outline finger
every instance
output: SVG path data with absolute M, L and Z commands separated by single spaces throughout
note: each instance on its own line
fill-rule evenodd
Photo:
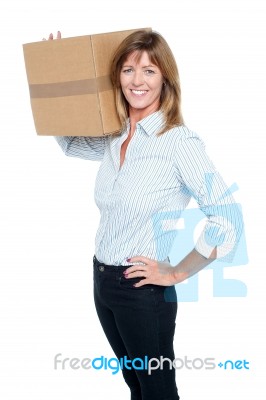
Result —
M 57 39 L 61 39 L 61 32 L 59 30 L 57 33 Z
M 125 276 L 130 275 L 131 277 L 138 276 L 143 276 L 142 274 L 147 271 L 147 267 L 143 265 L 135 265 L 128 268 L 124 271 L 124 274 Z M 140 275 L 136 275 L 138 273 L 140 273 Z M 134 274 L 135 273 L 135 276 Z
M 142 287 L 140 286 L 145 286 L 145 285 L 150 283 L 148 279 L 143 279 L 141 280 L 137 283 L 133 285 L 135 288 Z
M 148 276 L 147 271 L 143 270 L 137 270 L 130 272 L 124 275 L 126 279 L 136 278 L 141 277 L 146 277 Z
M 149 263 L 156 261 L 149 258 L 142 256 L 133 256 L 135 257 L 128 258 L 127 261 L 131 263 L 132 262 L 141 262 L 145 264 L 151 264 Z

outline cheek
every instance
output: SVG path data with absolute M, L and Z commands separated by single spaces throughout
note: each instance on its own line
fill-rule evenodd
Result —
M 130 99 L 129 98 L 127 90 L 121 86 L 121 91 L 123 95 L 127 102 L 129 102 Z
M 163 80 L 159 78 L 160 79 L 153 80 L 155 81 L 150 82 L 150 86 L 155 93 L 156 91 L 156 94 L 161 93 L 163 86 Z
M 120 84 L 123 89 L 124 86 L 124 88 L 128 85 L 129 79 L 129 78 L 124 75 L 121 74 L 120 77 Z
M 155 85 L 157 86 L 153 88 L 153 92 L 156 97 L 159 97 L 161 95 L 162 91 L 162 85 Z

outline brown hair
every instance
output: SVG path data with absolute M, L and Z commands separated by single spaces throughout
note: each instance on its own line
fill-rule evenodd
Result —
M 165 39 L 158 33 L 154 31 L 138 30 L 126 37 L 117 49 L 113 57 L 111 65 L 111 79 L 114 87 L 117 112 L 123 128 L 129 116 L 128 109 L 128 103 L 123 94 L 120 83 L 120 74 L 124 63 L 130 54 L 134 52 L 139 52 L 139 57 L 145 51 L 147 52 L 151 62 L 159 68 L 163 76 L 164 82 L 162 89 L 160 103 L 160 109 L 163 113 L 165 121 L 164 126 L 158 134 L 162 134 L 174 127 L 184 123 L 181 111 L 181 91 L 178 70 L 174 56 Z

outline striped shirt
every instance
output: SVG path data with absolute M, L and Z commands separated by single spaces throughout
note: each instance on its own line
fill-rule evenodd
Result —
M 195 249 L 207 259 L 215 247 L 217 247 L 217 258 L 228 257 L 229 261 L 239 237 L 242 227 L 241 215 L 228 188 L 205 151 L 204 144 L 198 135 L 183 125 L 174 128 L 159 136 L 156 135 L 164 123 L 161 111 L 157 111 L 137 123 L 135 132 L 128 145 L 124 162 L 120 169 L 120 152 L 121 146 L 128 136 L 130 125 L 118 136 L 92 137 L 56 137 L 57 141 L 66 155 L 101 162 L 96 179 L 95 190 L 95 201 L 100 211 L 100 221 L 95 241 L 95 255 L 99 261 L 112 265 L 128 265 L 126 259 L 135 256 L 143 256 L 160 261 L 166 260 L 177 234 L 176 224 L 182 212 L 187 207 L 192 195 L 196 200 L 200 208 L 207 217 L 206 224 L 196 243 Z M 163 224 L 169 226 L 162 230 Z

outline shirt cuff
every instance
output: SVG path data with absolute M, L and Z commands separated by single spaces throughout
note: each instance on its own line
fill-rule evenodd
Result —
M 216 259 L 217 261 L 232 262 L 236 251 L 237 243 L 233 242 L 228 243 L 224 243 L 220 245 L 213 243 L 212 242 L 211 238 L 205 233 L 207 232 L 203 232 L 200 236 L 196 243 L 195 248 L 195 250 L 199 252 L 202 256 L 208 259 L 215 248 L 217 253 Z

